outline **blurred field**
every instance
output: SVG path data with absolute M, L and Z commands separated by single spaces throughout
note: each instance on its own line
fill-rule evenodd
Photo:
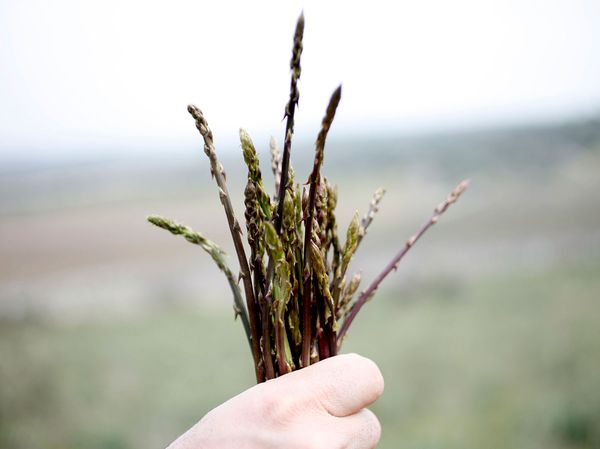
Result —
M 373 408 L 383 422 L 382 448 L 600 448 L 600 195 L 600 127 L 596 121 L 544 126 L 405 138 L 386 137 L 331 141 L 324 170 L 340 187 L 340 222 L 343 227 L 357 207 L 364 212 L 373 191 L 381 184 L 389 190 L 381 209 L 352 267 L 369 280 L 461 177 L 472 177 L 471 190 L 413 250 L 354 325 L 344 349 L 368 355 L 379 363 L 386 379 L 386 394 Z M 232 322 L 231 300 L 224 280 L 200 250 L 150 227 L 142 219 L 155 211 L 190 224 L 231 249 L 206 164 L 198 148 L 178 157 L 140 161 L 120 159 L 81 163 L 4 167 L 0 179 L 0 448 L 140 448 L 164 446 L 207 411 L 252 384 L 252 367 L 240 324 Z M 237 202 L 241 206 L 242 165 L 236 154 L 223 158 Z M 295 148 L 297 180 L 307 169 L 310 144 Z

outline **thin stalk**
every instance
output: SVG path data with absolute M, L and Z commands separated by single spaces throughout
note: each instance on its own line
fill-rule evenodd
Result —
M 324 323 L 320 323 L 321 325 L 317 332 L 317 337 L 319 356 L 320 360 L 323 360 L 331 356 L 330 351 L 330 346 L 327 333 L 327 328 Z M 323 309 L 323 306 L 321 306 L 321 313 Z M 322 316 L 320 314 L 320 319 Z
M 272 301 L 269 295 L 262 290 L 264 285 L 263 280 L 263 268 L 261 260 L 255 259 L 253 262 L 253 269 L 255 293 L 260 309 L 261 316 L 262 334 L 261 338 L 262 346 L 262 356 L 265 373 L 265 379 L 268 380 L 275 378 L 275 372 L 272 358 L 271 333 L 271 312 Z
M 349 308 L 350 302 L 352 298 L 357 290 L 360 284 L 362 275 L 360 272 L 354 274 L 349 283 L 346 285 L 338 305 L 336 309 L 336 318 L 339 320 L 342 316 L 346 317 L 349 312 Z
M 271 315 L 272 299 L 268 295 L 265 297 L 262 292 L 259 291 L 259 301 L 261 304 L 262 339 L 263 355 L 266 381 L 275 378 L 275 373 L 272 355 L 271 334 Z M 255 278 L 255 284 L 257 281 L 262 282 Z M 258 290 L 261 290 L 259 286 Z
M 289 342 L 287 338 L 285 323 L 277 317 L 276 322 L 275 330 L 275 334 L 277 353 L 277 359 L 278 369 L 279 375 L 283 375 L 289 373 L 292 369 L 292 368 L 287 358 L 289 356 L 291 362 L 291 351 L 289 346 Z
M 274 222 L 277 233 L 280 234 L 282 222 L 283 210 L 283 200 L 287 186 L 288 174 L 293 132 L 294 132 L 294 119 L 295 109 L 299 100 L 299 92 L 297 84 L 301 74 L 301 56 L 303 48 L 304 16 L 302 12 L 297 21 L 294 37 L 294 41 L 291 61 L 290 62 L 291 76 L 289 100 L 285 108 L 286 128 L 284 139 L 284 147 L 282 159 L 281 177 L 279 184 L 279 191 L 277 196 L 280 200 L 278 204 L 277 211 Z
M 310 323 L 311 295 L 312 291 L 311 278 L 311 258 L 310 253 L 314 215 L 314 211 L 317 183 L 320 177 L 320 170 L 324 156 L 324 150 L 326 138 L 332 123 L 341 98 L 341 85 L 333 93 L 330 99 L 325 116 L 322 121 L 322 125 L 316 141 L 315 157 L 312 171 L 309 178 L 309 189 L 307 209 L 307 215 L 305 220 L 304 249 L 303 297 L 302 304 L 302 312 L 303 322 L 301 364 L 302 367 L 307 367 L 310 363 L 311 327 Z
M 368 228 L 372 222 L 376 213 L 377 213 L 379 209 L 379 205 L 382 199 L 386 192 L 384 188 L 378 188 L 374 194 L 372 199 L 369 205 L 369 209 L 362 219 L 360 228 L 359 233 L 357 245 L 358 246 L 366 234 Z
M 264 274 L 263 257 L 265 250 L 263 238 L 265 221 L 271 218 L 271 205 L 269 197 L 264 189 L 258 156 L 252 140 L 245 130 L 240 129 L 240 139 L 243 156 L 248 169 L 247 184 L 244 193 L 245 214 L 247 235 L 251 255 L 250 260 L 254 278 L 254 293 L 260 309 L 262 328 L 262 336 L 261 340 L 263 364 L 264 364 L 265 376 L 267 380 L 274 378 L 275 374 L 271 353 L 271 339 L 270 298 L 264 284 Z
M 231 289 L 234 299 L 234 308 L 235 314 L 240 316 L 251 350 L 252 348 L 250 326 L 246 309 L 239 287 L 233 274 L 225 262 L 224 257 L 225 253 L 219 246 L 202 235 L 187 226 L 179 224 L 173 221 L 160 216 L 152 215 L 147 217 L 148 221 L 156 226 L 166 230 L 170 232 L 174 235 L 181 235 L 189 242 L 200 246 L 210 255 L 221 271 L 225 274 Z
M 358 216 L 358 212 L 356 212 L 348 228 L 346 235 L 346 239 L 342 253 L 341 261 L 336 270 L 334 278 L 333 291 L 333 299 L 335 308 L 337 309 L 339 302 L 339 298 L 343 281 L 348 267 L 353 256 L 358 246 L 358 242 L 360 226 Z
M 284 116 L 286 119 L 286 129 L 284 139 L 284 148 L 282 158 L 277 197 L 278 201 L 277 206 L 277 211 L 274 218 L 274 227 L 279 236 L 281 232 L 283 214 L 283 200 L 285 196 L 289 175 L 289 168 L 292 138 L 294 130 L 294 120 L 295 110 L 299 100 L 299 92 L 297 84 L 301 75 L 301 57 L 303 49 L 304 15 L 302 12 L 297 21 L 294 37 L 292 56 L 290 63 L 291 75 L 289 100 L 286 106 Z M 265 283 L 267 289 L 273 275 L 273 259 L 269 258 Z
M 438 205 L 434 210 L 433 214 L 428 221 L 424 223 L 421 227 L 411 238 L 407 240 L 404 246 L 382 271 L 372 282 L 366 290 L 362 292 L 346 318 L 338 334 L 337 341 L 339 350 L 348 329 L 359 312 L 364 305 L 373 295 L 381 283 L 392 270 L 396 270 L 400 262 L 406 254 L 430 227 L 437 223 L 440 217 L 448 208 L 451 204 L 455 203 L 468 186 L 470 180 L 464 180 L 451 192 L 447 199 Z
M 265 380 L 264 371 L 261 366 L 260 331 L 259 327 L 260 319 L 258 311 L 258 305 L 253 290 L 249 266 L 241 238 L 242 232 L 239 223 L 236 219 L 227 188 L 224 169 L 217 159 L 212 133 L 201 110 L 193 105 L 188 105 L 188 111 L 195 120 L 196 126 L 204 140 L 204 150 L 210 161 L 211 173 L 215 180 L 219 189 L 219 196 L 227 217 L 228 223 L 240 266 L 240 276 L 243 281 L 250 324 L 252 353 L 254 361 L 256 378 L 259 383 Z
M 266 223 L 265 231 L 265 238 L 268 250 L 271 256 L 275 266 L 273 283 L 271 291 L 273 299 L 273 305 L 275 333 L 275 341 L 277 361 L 280 375 L 285 374 L 294 369 L 290 346 L 287 339 L 285 323 L 285 311 L 289 301 L 292 289 L 290 278 L 290 266 L 286 260 L 285 253 L 282 243 L 271 223 Z
M 282 157 L 277 145 L 275 138 L 271 136 L 270 140 L 269 145 L 271 156 L 271 168 L 274 176 L 275 192 L 274 202 L 278 201 L 278 196 L 280 188 L 281 175 L 282 165 Z

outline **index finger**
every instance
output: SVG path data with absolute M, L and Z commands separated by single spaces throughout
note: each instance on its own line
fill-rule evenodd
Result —
M 278 378 L 276 384 L 286 392 L 301 390 L 307 394 L 309 398 L 317 400 L 329 414 L 338 417 L 349 416 L 361 410 L 376 401 L 384 391 L 384 382 L 382 374 L 376 364 L 369 359 L 355 354 L 345 354 L 326 359 L 308 367 Z

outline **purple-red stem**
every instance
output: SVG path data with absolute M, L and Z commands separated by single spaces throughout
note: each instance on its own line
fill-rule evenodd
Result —
M 454 203 L 467 187 L 470 181 L 466 180 L 460 183 L 452 192 L 445 201 L 436 207 L 432 216 L 405 244 L 405 245 L 372 282 L 366 290 L 361 293 L 354 306 L 348 316 L 344 321 L 337 338 L 338 351 L 348 329 L 359 312 L 364 305 L 371 297 L 375 292 L 381 283 L 391 271 L 397 269 L 398 265 L 404 256 L 429 228 L 435 224 L 450 205 Z

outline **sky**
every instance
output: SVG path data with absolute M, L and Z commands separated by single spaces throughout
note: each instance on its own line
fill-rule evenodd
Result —
M 343 96 L 334 127 L 341 134 L 395 133 L 559 119 L 600 112 L 600 2 L 596 0 L 498 0 L 344 1 L 160 1 L 0 0 L 0 156 L 34 157 L 109 151 L 142 151 L 152 146 L 174 151 L 199 139 L 185 108 L 191 102 L 202 108 L 218 141 L 233 142 L 241 125 L 262 142 L 272 134 L 282 140 L 284 125 L 282 118 L 289 91 L 289 62 L 295 21 L 303 9 L 306 23 L 296 134 L 315 136 L 329 97 L 337 85 L 343 83 Z

